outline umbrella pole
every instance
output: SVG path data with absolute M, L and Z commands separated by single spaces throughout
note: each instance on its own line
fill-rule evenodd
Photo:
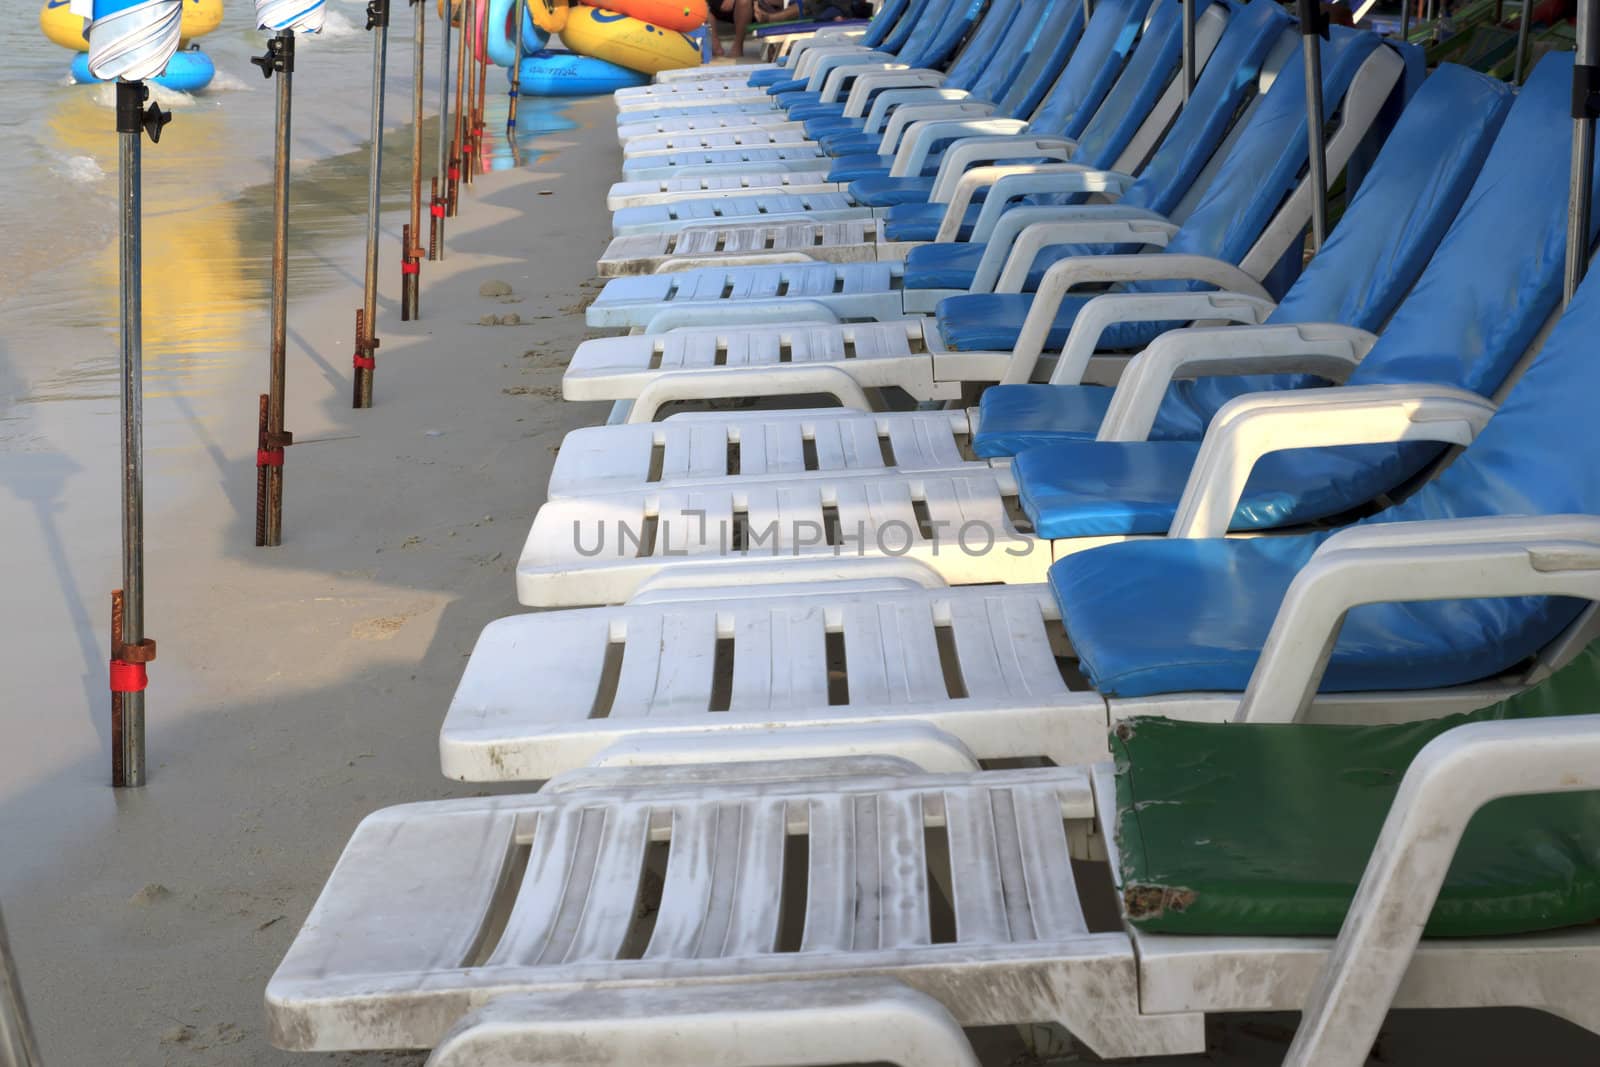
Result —
M 1522 0 L 1519 17 L 1513 78 L 1513 85 L 1522 85 L 1524 78 L 1524 69 L 1531 12 L 1531 0 Z
M 1401 20 L 1399 38 L 1403 42 L 1407 42 L 1409 38 L 1413 0 L 1402 0 Z
M 523 54 L 523 26 L 526 16 L 522 3 L 518 2 L 513 4 L 513 10 L 516 21 L 514 56 L 514 61 L 510 74 L 511 85 L 507 126 L 507 134 L 514 142 L 520 96 L 520 71 Z
M 3 918 L 0 914 L 0 1067 L 40 1067 L 41 1063 L 22 992 L 20 981 L 10 947 Z
M 353 358 L 353 408 L 370 408 L 372 404 L 375 355 L 380 342 L 377 337 L 377 303 L 379 226 L 381 209 L 381 172 L 383 133 L 384 90 L 389 19 L 389 0 L 369 0 L 367 7 L 367 30 L 376 30 L 372 80 L 372 102 L 364 304 L 357 317 L 355 352 Z
M 1186 105 L 1194 88 L 1196 78 L 1195 9 L 1194 0 L 1182 0 L 1182 100 Z
M 1600 0 L 1579 0 L 1576 19 L 1576 47 L 1573 94 L 1573 138 L 1569 195 L 1569 229 L 1567 241 L 1564 295 L 1566 303 L 1570 303 L 1588 268 L 1589 254 L 1590 210 L 1594 156 L 1595 117 L 1600 111 L 1600 35 Z
M 402 301 L 402 321 L 420 318 L 420 263 L 425 252 L 421 246 L 421 176 L 422 168 L 423 94 L 425 47 L 425 28 L 424 7 L 416 0 L 410 0 L 415 16 L 413 59 L 413 131 L 411 161 L 411 188 L 410 221 L 404 232 L 401 263 Z
M 433 194 L 428 204 L 428 259 L 444 259 L 444 229 L 445 203 L 450 197 L 450 1 L 445 0 L 443 8 L 444 16 L 441 20 L 443 32 L 439 34 L 439 159 L 434 168 L 433 183 Z
M 284 448 L 292 443 L 292 435 L 284 429 L 286 373 L 287 243 L 290 186 L 289 173 L 295 36 L 292 30 L 282 30 L 268 41 L 268 52 L 250 61 L 261 68 L 267 79 L 277 75 L 274 175 L 273 248 L 271 270 L 269 369 L 269 392 L 262 396 L 258 425 L 256 547 L 281 546 Z
M 464 84 L 467 52 L 466 0 L 446 0 L 447 7 L 454 11 L 459 11 L 460 28 L 458 33 L 454 116 L 447 200 L 447 214 L 452 217 L 457 214 L 459 184 L 465 160 Z
M 1325 38 L 1328 33 L 1326 18 L 1317 0 L 1298 0 L 1305 68 L 1307 115 L 1307 134 L 1309 165 L 1308 180 L 1311 186 L 1313 251 L 1320 250 L 1326 238 L 1327 218 L 1327 184 L 1321 61 L 1319 38 Z
M 486 128 L 487 76 L 489 62 L 487 56 L 487 13 L 485 9 L 482 21 L 482 33 L 478 34 L 478 29 L 475 25 L 475 39 L 484 52 L 478 63 L 477 122 L 477 129 L 480 136 L 480 145 L 479 154 L 481 158 L 481 136 Z
M 122 433 L 121 445 L 123 585 L 113 596 L 113 623 L 111 664 L 113 784 L 118 787 L 139 787 L 146 782 L 145 713 L 146 664 L 155 658 L 155 643 L 144 634 L 144 555 L 143 534 L 141 137 L 146 132 L 157 142 L 162 128 L 172 117 L 153 104 L 145 110 L 148 89 L 144 82 L 118 82 L 116 91 L 119 146 L 120 239 L 119 243 Z

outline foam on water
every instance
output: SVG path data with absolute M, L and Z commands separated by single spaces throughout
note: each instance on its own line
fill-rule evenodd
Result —
M 89 156 L 68 156 L 56 154 L 51 165 L 51 170 L 53 174 L 75 185 L 91 185 L 110 177 L 95 159 Z

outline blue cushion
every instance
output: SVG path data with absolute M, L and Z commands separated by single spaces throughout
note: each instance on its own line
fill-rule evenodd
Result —
M 1082 670 L 1101 693 L 1120 698 L 1179 692 L 1243 692 L 1289 584 L 1328 533 L 1295 536 L 1223 540 L 1151 540 L 1112 545 L 1066 557 L 1050 567 L 1049 579 Z M 1493 674 L 1534 654 L 1574 617 L 1579 606 L 1569 599 L 1518 599 L 1365 605 L 1348 613 L 1322 683 L 1322 691 L 1418 690 L 1467 683 Z
M 897 203 L 886 213 L 884 227 L 885 237 L 895 241 L 918 241 L 931 242 L 935 239 L 949 204 L 939 203 Z M 969 206 L 959 231 L 963 241 L 969 239 L 982 207 L 981 202 Z M 950 262 L 936 266 L 927 260 L 928 269 L 944 270 L 957 269 Z M 983 246 L 962 244 L 956 247 L 966 248 L 980 258 Z M 966 281 L 951 287 L 968 288 L 972 278 L 969 271 Z M 973 258 L 972 271 L 976 269 L 977 258 Z M 916 255 L 922 249 L 913 249 L 911 255 Z
M 835 158 L 861 156 L 871 156 L 876 160 L 876 151 L 882 142 L 882 134 L 858 131 L 829 132 L 816 139 L 827 153 Z
M 1194 440 L 1108 442 L 1068 439 L 1019 452 L 1015 461 L 1021 503 L 1041 536 L 1052 539 L 1115 534 L 1162 534 L 1169 530 L 1201 443 Z M 1342 512 L 1398 484 L 1425 467 L 1438 450 L 1429 445 L 1413 444 L 1311 449 L 1274 453 L 1264 458 L 1254 467 L 1230 526 L 1237 530 L 1263 529 L 1301 524 Z
M 1098 431 L 1110 403 L 1113 389 L 1096 385 L 1070 385 L 1018 384 L 991 386 L 980 398 L 978 428 L 971 441 L 975 454 L 986 459 L 1014 455 L 1027 449 L 1075 438 L 1092 439 Z
M 843 130 L 855 130 L 861 128 L 862 119 L 845 117 L 843 104 L 837 101 L 828 103 L 804 104 L 786 109 L 790 121 L 802 122 L 806 133 L 814 138 L 821 134 Z
M 793 72 L 785 67 L 778 67 L 754 72 L 750 75 L 748 83 L 751 87 L 770 87 L 781 82 L 793 80 Z
M 827 181 L 847 183 L 862 179 L 888 175 L 894 161 L 892 156 L 882 156 L 870 152 L 861 154 L 851 154 L 834 158 L 827 176 Z
M 881 174 L 853 180 L 848 187 L 848 192 L 857 203 L 874 207 L 887 207 L 905 204 L 924 205 L 932 191 L 934 178 L 921 176 L 889 177 L 886 171 Z
M 946 346 L 953 351 L 1008 351 L 1012 349 L 1033 300 L 1033 295 L 1028 293 L 954 295 L 940 301 L 936 310 L 939 332 Z M 1120 349 L 1142 348 L 1176 323 L 1118 323 L 1102 335 L 1101 347 Z M 1064 345 L 1078 311 L 1092 297 L 1067 294 L 1047 335 L 1046 346 L 1060 349 Z

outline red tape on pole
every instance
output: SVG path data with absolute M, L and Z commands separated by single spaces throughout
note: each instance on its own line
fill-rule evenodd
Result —
M 419 262 L 413 259 L 403 259 L 401 266 L 402 274 L 407 275 L 416 274 L 420 274 L 420 266 Z
M 284 463 L 284 450 L 280 449 L 258 449 L 256 462 L 258 467 L 282 467 Z
M 140 692 L 147 689 L 148 679 L 145 665 L 141 663 L 130 663 L 122 660 L 112 659 L 109 665 L 109 680 L 110 690 L 114 693 Z

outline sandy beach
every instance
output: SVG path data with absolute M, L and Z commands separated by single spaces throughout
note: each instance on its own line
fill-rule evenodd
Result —
M 396 266 L 406 173 L 387 169 L 379 359 L 373 409 L 350 410 L 350 350 L 362 255 L 357 235 L 299 246 L 327 283 L 291 300 L 287 425 L 297 439 L 287 458 L 284 546 L 253 548 L 256 397 L 266 382 L 265 290 L 238 305 L 229 333 L 245 340 L 199 396 L 157 390 L 150 399 L 155 428 L 148 448 L 148 630 L 161 647 L 149 694 L 149 786 L 111 791 L 106 680 L 108 599 L 119 573 L 116 425 L 107 403 L 36 405 L 24 420 L 0 407 L 0 521 L 6 612 L 0 648 L 0 896 L 44 1059 L 51 1065 L 211 1065 L 422 1064 L 424 1053 L 287 1055 L 265 1042 L 262 991 L 359 819 L 385 805 L 483 792 L 439 776 L 436 731 L 471 647 L 486 622 L 517 611 L 511 572 L 565 433 L 604 420 L 605 408 L 560 401 L 561 370 L 586 331 L 581 308 L 599 290 L 593 267 L 610 231 L 604 192 L 621 168 L 612 102 L 596 97 L 560 109 L 576 126 L 523 144 L 537 156 L 479 177 L 449 225 L 447 260 L 422 265 L 422 320 L 400 323 Z M 1371 1063 L 1575 1065 L 1600 1061 L 1596 1040 L 1566 1023 L 1526 1012 L 1410 1013 L 1393 1017 Z M 1210 1054 L 1164 1062 L 1188 1065 L 1278 1063 L 1292 1035 L 1293 1016 L 1215 1023 Z M 53 335 L 64 360 L 78 346 L 114 345 L 114 323 L 89 322 Z M 26 395 L 36 382 L 0 338 L 0 402 Z M 1037 1062 L 1010 1030 L 980 1040 L 989 1063 Z M 491 132 L 503 127 L 504 96 L 492 92 Z M 482 296 L 488 282 L 509 285 L 509 297 Z

